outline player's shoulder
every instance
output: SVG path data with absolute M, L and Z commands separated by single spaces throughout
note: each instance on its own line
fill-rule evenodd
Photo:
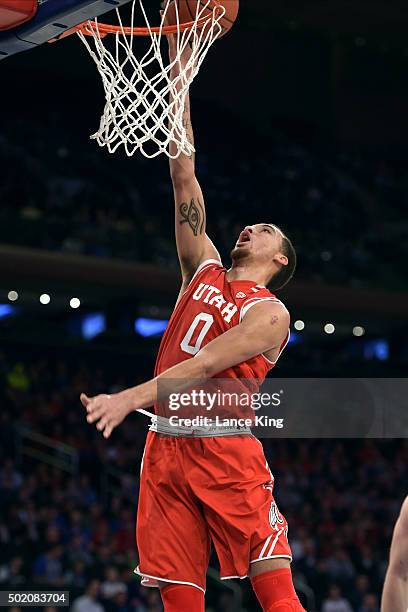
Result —
M 242 302 L 240 316 L 241 321 L 247 313 L 252 309 L 256 307 L 255 311 L 259 311 L 259 306 L 262 305 L 262 310 L 268 309 L 269 311 L 273 310 L 275 313 L 279 313 L 286 318 L 290 319 L 289 311 L 281 300 L 267 288 L 256 285 L 253 292 L 250 291 L 246 297 Z

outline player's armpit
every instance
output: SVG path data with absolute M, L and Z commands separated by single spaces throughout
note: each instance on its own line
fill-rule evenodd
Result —
M 204 374 L 204 378 L 209 378 L 229 368 L 268 351 L 281 346 L 287 335 L 290 321 L 289 313 L 281 302 L 265 301 L 255 305 L 249 310 L 241 323 L 219 336 L 203 348 L 195 357 L 194 361 L 198 360 Z

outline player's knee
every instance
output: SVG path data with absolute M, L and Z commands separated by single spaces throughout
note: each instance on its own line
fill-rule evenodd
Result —
M 185 612 L 188 610 L 194 610 L 194 612 L 204 612 L 204 593 L 200 590 L 198 588 L 182 584 L 174 584 L 172 583 L 160 588 L 160 591 L 164 608 L 164 612 Z
M 258 600 L 264 612 L 304 612 L 294 588 L 291 572 L 289 568 L 282 568 L 260 574 L 251 578 L 251 583 Z
M 266 612 L 306 612 L 300 603 L 299 598 L 295 597 L 297 598 L 286 599 L 278 601 L 272 604 L 272 606 L 267 608 Z

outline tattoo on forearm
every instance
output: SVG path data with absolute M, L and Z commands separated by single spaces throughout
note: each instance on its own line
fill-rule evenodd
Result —
M 188 223 L 193 232 L 195 236 L 203 234 L 205 226 L 205 212 L 203 206 L 197 198 L 197 204 L 193 197 L 190 202 L 191 203 L 184 202 L 180 204 L 179 208 L 181 217 L 180 224 Z

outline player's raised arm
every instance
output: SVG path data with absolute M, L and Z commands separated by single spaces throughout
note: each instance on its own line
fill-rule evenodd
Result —
M 195 174 L 195 156 L 188 156 L 181 154 L 175 159 L 170 159 L 170 172 L 173 185 L 175 205 L 175 228 L 177 249 L 183 278 L 183 284 L 187 285 L 200 263 L 207 259 L 220 259 L 218 252 L 206 233 L 206 215 L 203 194 Z M 190 102 L 189 95 L 187 95 L 183 113 L 183 125 L 186 130 L 189 141 L 194 142 L 193 132 L 190 113 Z M 175 58 L 175 39 L 173 34 L 168 37 L 170 59 Z M 192 55 L 188 46 L 181 57 L 180 62 L 185 65 Z M 181 67 L 177 61 L 172 69 L 171 78 L 174 81 Z M 176 154 L 176 145 L 170 143 L 170 154 Z

